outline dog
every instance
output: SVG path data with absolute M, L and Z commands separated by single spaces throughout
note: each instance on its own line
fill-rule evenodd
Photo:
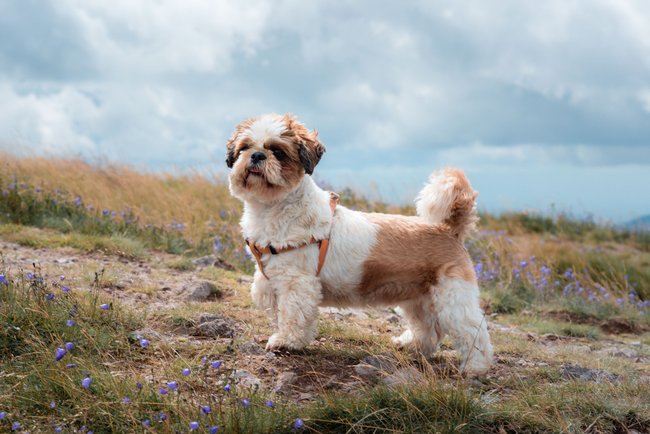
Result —
M 462 373 L 484 374 L 492 364 L 493 353 L 485 317 L 479 305 L 479 290 L 472 262 L 462 242 L 474 230 L 478 219 L 475 207 L 476 193 L 463 173 L 455 169 L 446 169 L 433 173 L 416 200 L 417 216 L 408 216 L 358 212 L 337 204 L 337 196 L 318 187 L 311 176 L 326 149 L 315 130 L 310 131 L 292 115 L 268 114 L 243 120 L 237 127 L 227 144 L 226 164 L 231 169 L 228 177 L 230 193 L 245 204 L 240 224 L 246 241 L 257 261 L 251 292 L 254 303 L 269 314 L 275 330 L 266 346 L 268 351 L 304 349 L 316 336 L 319 306 L 350 307 L 395 306 L 408 323 L 408 329 L 393 341 L 400 346 L 412 346 L 426 356 L 433 354 L 444 335 L 450 334 L 460 355 Z

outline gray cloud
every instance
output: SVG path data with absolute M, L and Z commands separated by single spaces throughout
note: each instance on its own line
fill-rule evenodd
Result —
M 382 179 L 380 189 L 390 192 L 410 166 L 422 177 L 426 168 L 452 163 L 469 166 L 481 176 L 481 167 L 516 165 L 531 167 L 566 165 L 600 167 L 650 163 L 650 5 L 641 1 L 552 1 L 543 3 L 509 0 L 488 5 L 479 1 L 397 3 L 364 1 L 344 3 L 258 0 L 252 3 L 173 0 L 168 2 L 118 0 L 89 2 L 83 0 L 0 2 L 0 147 L 15 149 L 17 144 L 40 152 L 97 155 L 152 167 L 221 165 L 222 145 L 238 120 L 261 112 L 294 112 L 310 127 L 316 127 L 329 148 L 321 170 L 336 178 L 355 171 L 374 174 L 391 164 L 401 167 Z

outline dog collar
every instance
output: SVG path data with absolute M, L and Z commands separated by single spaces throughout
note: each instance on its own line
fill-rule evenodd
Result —
M 318 240 L 313 237 L 307 242 L 299 244 L 295 246 L 289 246 L 279 249 L 274 248 L 271 244 L 263 247 L 251 241 L 247 238 L 245 241 L 255 258 L 259 268 L 264 277 L 269 280 L 268 276 L 265 273 L 262 261 L 262 256 L 265 254 L 270 254 L 275 255 L 300 248 L 313 244 L 319 244 L 319 256 L 316 276 L 319 276 L 321 270 L 324 264 L 329 246 L 329 235 L 327 238 Z M 333 216 L 334 216 L 337 204 L 339 199 L 339 195 L 333 192 L 330 192 L 330 208 Z

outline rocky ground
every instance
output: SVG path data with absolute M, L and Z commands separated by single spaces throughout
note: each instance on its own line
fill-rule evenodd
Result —
M 353 391 L 381 381 L 389 385 L 414 382 L 431 372 L 460 380 L 455 368 L 457 363 L 448 341 L 443 342 L 441 353 L 432 361 L 424 362 L 391 347 L 389 336 L 400 334 L 404 326 L 400 317 L 390 309 L 346 310 L 327 308 L 322 310 L 319 338 L 305 351 L 291 354 L 266 352 L 263 346 L 270 331 L 265 317 L 252 307 L 248 293 L 251 277 L 233 272 L 228 265 L 211 256 L 188 261 L 172 255 L 156 253 L 136 262 L 99 253 L 81 253 L 73 249 L 35 249 L 1 241 L 0 245 L 6 269 L 26 274 L 36 267 L 46 279 L 79 291 L 89 290 L 98 272 L 101 290 L 146 316 L 148 327 L 133 332 L 134 338 L 145 337 L 153 342 L 158 341 L 193 349 L 197 353 L 211 353 L 216 343 L 227 349 L 220 355 L 234 367 L 233 376 L 241 385 L 272 390 L 298 401 L 313 401 L 325 390 Z M 650 339 L 647 332 L 610 334 L 602 331 L 595 337 L 575 337 L 554 333 L 537 333 L 518 318 L 490 314 L 489 325 L 496 349 L 496 365 L 485 378 L 464 380 L 483 390 L 482 399 L 498 400 L 508 395 L 513 382 L 536 378 L 546 382 L 580 381 L 617 383 L 632 380 L 650 384 Z

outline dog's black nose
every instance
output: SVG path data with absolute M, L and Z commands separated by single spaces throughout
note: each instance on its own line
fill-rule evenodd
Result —
M 261 152 L 255 152 L 251 157 L 251 161 L 253 164 L 257 164 L 260 161 L 262 161 L 266 159 L 267 158 L 265 153 Z

